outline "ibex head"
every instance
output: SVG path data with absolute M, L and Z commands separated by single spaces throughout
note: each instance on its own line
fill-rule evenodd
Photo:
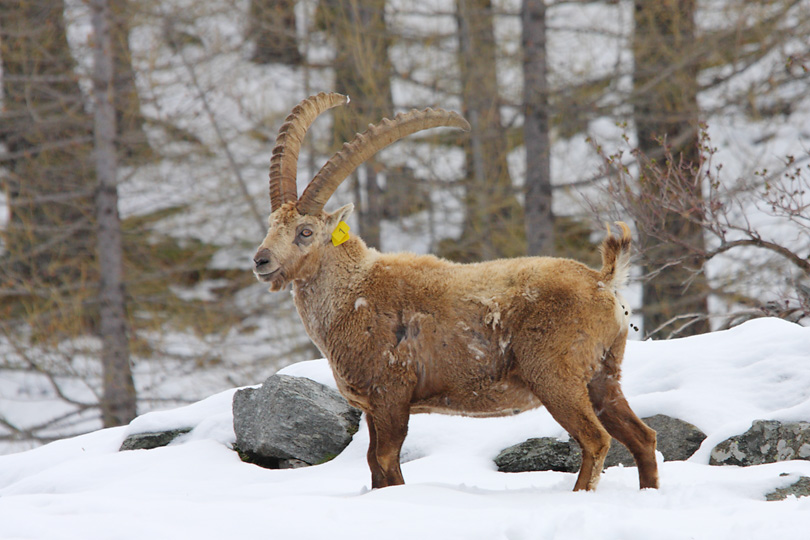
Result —
M 339 241 L 333 242 L 332 235 L 339 224 L 351 214 L 354 205 L 349 204 L 332 213 L 324 212 L 324 206 L 343 180 L 361 164 L 385 147 L 406 136 L 425 129 L 443 126 L 471 129 L 466 120 L 456 113 L 437 109 L 414 110 L 369 126 L 365 132 L 358 134 L 328 161 L 307 186 L 299 199 L 297 195 L 297 161 L 302 140 L 312 122 L 322 113 L 330 108 L 348 103 L 348 97 L 334 93 L 321 93 L 304 100 L 295 107 L 280 128 L 271 159 L 270 178 L 271 213 L 268 233 L 254 257 L 254 272 L 259 280 L 269 284 L 272 291 L 280 290 L 292 281 L 309 278 L 318 269 L 324 249 L 340 249 Z

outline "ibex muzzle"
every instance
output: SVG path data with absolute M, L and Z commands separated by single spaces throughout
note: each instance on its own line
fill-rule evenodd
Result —
M 277 266 L 274 270 L 271 266 L 271 260 L 272 256 L 270 251 L 267 249 L 259 249 L 253 259 L 254 265 L 254 272 L 258 279 L 262 281 L 266 281 L 266 277 L 270 276 L 278 270 Z

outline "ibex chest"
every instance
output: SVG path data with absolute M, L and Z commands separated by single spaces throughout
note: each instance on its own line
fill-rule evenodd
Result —
M 305 330 L 313 342 L 323 354 L 329 355 L 326 346 L 326 337 L 331 327 L 334 318 L 333 307 L 326 299 L 316 294 L 308 287 L 294 284 L 292 291 L 295 305 Z

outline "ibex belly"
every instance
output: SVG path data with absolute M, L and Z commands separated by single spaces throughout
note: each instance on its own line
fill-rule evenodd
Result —
M 434 333 L 431 327 L 436 320 L 426 317 L 420 320 L 422 331 L 407 334 L 397 348 L 397 354 L 407 358 L 409 363 L 416 366 L 417 385 L 411 407 L 413 413 L 429 412 L 475 416 L 499 416 L 515 414 L 542 405 L 520 378 L 516 376 L 510 361 L 509 340 L 499 329 L 483 325 L 473 328 L 464 323 L 458 322 L 451 328 L 445 327 Z
M 451 392 L 445 392 L 414 401 L 411 407 L 411 413 L 431 413 L 454 414 L 468 416 L 485 417 L 512 415 L 541 406 L 541 402 L 526 386 L 522 381 L 513 377 L 488 384 L 477 384 L 475 389 L 470 388 L 466 390 L 455 389 Z

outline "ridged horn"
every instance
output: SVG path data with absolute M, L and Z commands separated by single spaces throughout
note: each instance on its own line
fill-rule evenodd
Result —
M 297 200 L 297 189 L 296 185 L 298 157 L 302 141 L 309 127 L 320 114 L 329 109 L 349 102 L 349 98 L 341 94 L 323 92 L 302 100 L 289 114 L 280 128 L 272 153 L 269 176 L 270 184 L 271 210 L 274 211 L 286 202 Z
M 320 212 L 341 183 L 348 176 L 360 165 L 379 151 L 402 138 L 422 130 L 438 127 L 456 127 L 468 132 L 471 126 L 462 116 L 455 112 L 428 108 L 421 111 L 414 109 L 407 113 L 400 113 L 391 120 L 386 118 L 377 124 L 370 124 L 366 131 L 357 134 L 351 142 L 344 144 L 342 149 L 326 162 L 303 192 L 297 204 L 298 211 L 302 214 L 314 214 Z

